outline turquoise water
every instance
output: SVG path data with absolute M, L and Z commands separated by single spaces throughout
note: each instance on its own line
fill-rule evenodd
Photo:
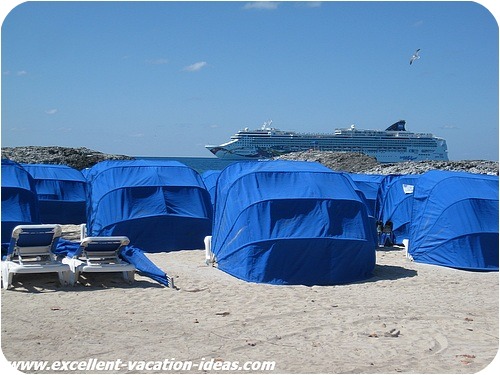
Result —
M 233 160 L 227 160 L 216 158 L 206 157 L 148 157 L 136 156 L 137 159 L 152 160 L 173 160 L 178 161 L 196 170 L 200 174 L 208 170 L 221 170 L 230 164 L 236 162 Z

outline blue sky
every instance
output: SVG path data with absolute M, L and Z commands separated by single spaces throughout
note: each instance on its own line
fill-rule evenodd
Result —
M 302 132 L 328 132 L 355 124 L 358 128 L 383 129 L 400 119 L 407 120 L 407 129 L 416 132 L 430 132 L 447 140 L 450 160 L 479 159 L 498 160 L 499 142 L 499 55 L 498 24 L 491 13 L 493 1 L 485 0 L 481 4 L 470 2 L 100 2 L 27 2 L 15 7 L 4 3 L 1 39 L 2 85 L 1 146 L 50 145 L 91 148 L 98 151 L 139 156 L 212 156 L 203 145 L 224 143 L 238 130 L 245 127 L 256 128 L 269 119 L 277 128 Z M 410 66 L 409 59 L 418 47 L 421 58 Z

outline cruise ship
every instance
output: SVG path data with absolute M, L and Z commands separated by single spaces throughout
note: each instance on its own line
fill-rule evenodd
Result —
M 204 146 L 220 159 L 262 159 L 271 158 L 292 152 L 312 150 L 342 152 L 359 152 L 375 158 L 380 162 L 387 163 L 406 161 L 439 160 L 448 161 L 446 141 L 429 133 L 414 133 L 406 130 L 406 121 L 401 120 L 388 127 L 385 131 L 379 130 L 367 130 L 357 129 L 353 124 L 349 128 L 337 129 L 332 133 L 299 133 L 291 131 L 284 131 L 271 127 L 272 121 L 265 122 L 260 129 L 254 130 L 247 128 L 239 131 L 231 137 L 230 141 L 219 145 L 210 145 Z

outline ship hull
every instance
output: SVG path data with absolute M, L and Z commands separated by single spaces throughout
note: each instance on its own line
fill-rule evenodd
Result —
M 221 159 L 232 160 L 268 159 L 292 152 L 288 150 L 281 150 L 269 148 L 235 148 L 235 149 L 218 146 L 206 146 L 206 148 L 216 156 Z
M 306 151 L 334 151 L 332 150 L 307 149 L 291 151 L 278 151 L 280 150 L 271 151 L 257 150 L 253 151 L 247 150 L 237 150 L 233 151 L 219 148 L 218 150 L 211 151 L 217 158 L 228 160 L 249 160 L 268 159 L 293 152 Z M 335 150 L 335 152 L 353 152 L 362 153 L 372 157 L 376 158 L 378 162 L 385 163 L 391 163 L 409 161 L 420 161 L 431 160 L 448 161 L 449 159 L 445 153 L 438 153 L 434 155 L 426 155 L 415 153 L 408 153 L 392 152 L 376 153 L 362 150 L 344 151 Z
M 209 151 L 219 158 L 231 160 L 270 159 L 287 153 L 313 150 L 318 151 L 351 152 L 362 153 L 375 158 L 381 163 L 392 163 L 396 162 L 433 160 L 448 161 L 446 141 L 429 133 L 412 133 L 405 130 L 405 122 L 402 120 L 392 125 L 386 131 L 358 130 L 353 126 L 347 129 L 336 130 L 334 134 L 310 134 L 281 131 L 273 128 L 264 128 L 260 130 L 243 130 L 232 136 L 230 141 L 221 145 L 205 146 Z

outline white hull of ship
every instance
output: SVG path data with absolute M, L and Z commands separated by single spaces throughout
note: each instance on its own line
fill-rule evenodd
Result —
M 434 160 L 447 161 L 448 159 L 446 152 L 438 152 L 430 154 L 423 154 L 418 152 L 406 153 L 386 151 L 375 153 L 370 151 L 358 150 L 356 151 L 337 151 L 340 152 L 359 152 L 375 158 L 382 163 L 389 163 L 409 161 L 415 161 Z M 232 150 L 219 147 L 216 151 L 212 151 L 217 158 L 228 160 L 253 160 L 269 158 L 273 156 L 266 156 L 267 153 L 260 152 L 256 149 L 238 149 Z M 280 151 L 282 152 L 275 152 L 274 156 L 278 156 L 289 152 Z

